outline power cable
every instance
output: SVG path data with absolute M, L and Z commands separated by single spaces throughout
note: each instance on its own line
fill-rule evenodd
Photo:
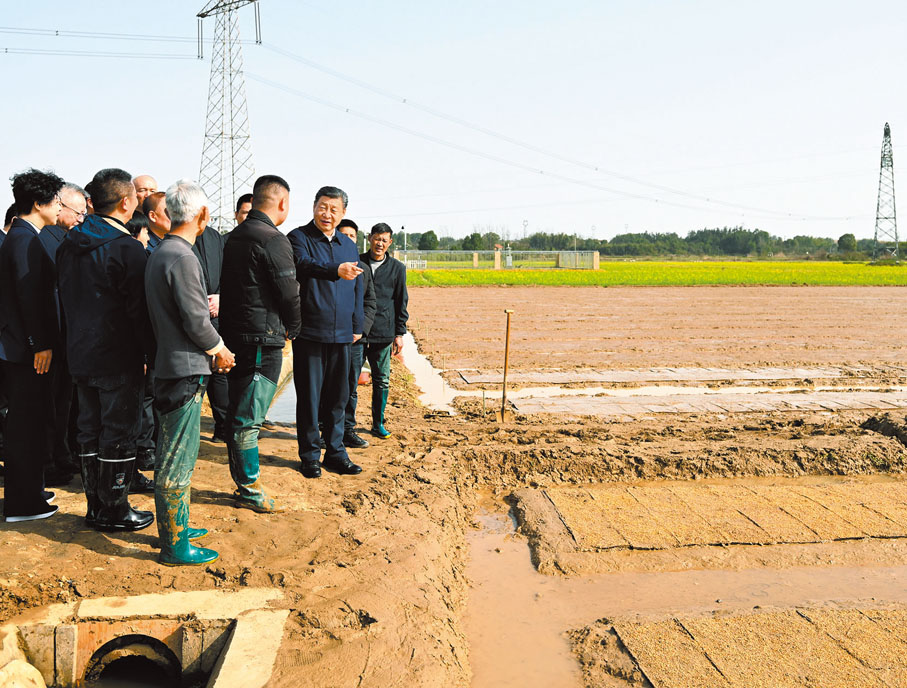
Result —
M 18 54 L 64 56 L 119 58 L 145 58 L 164 59 L 187 60 L 196 60 L 198 56 L 192 55 L 183 55 L 163 53 L 138 53 L 116 52 L 88 51 L 43 49 L 20 48 L 2 48 L 0 51 L 5 54 Z
M 245 77 L 270 87 L 371 122 L 413 136 L 459 151 L 531 173 L 536 174 L 628 198 L 643 200 L 669 206 L 702 211 L 712 209 L 677 202 L 607 187 L 595 183 L 561 174 L 508 159 L 412 129 L 329 101 L 247 71 Z M 772 217 L 808 221 L 839 221 L 856 219 L 851 217 L 812 216 L 758 209 L 751 209 L 760 214 Z

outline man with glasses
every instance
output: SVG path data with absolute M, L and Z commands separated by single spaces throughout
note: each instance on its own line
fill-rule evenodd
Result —
M 67 485 L 81 468 L 72 458 L 69 437 L 69 419 L 75 389 L 65 353 L 65 344 L 62 344 L 55 353 L 53 366 L 51 370 L 51 383 L 53 402 L 45 411 L 49 423 L 53 446 L 53 463 L 45 468 L 45 482 L 47 486 Z M 39 234 L 39 239 L 55 267 L 57 250 L 68 232 L 84 220 L 87 208 L 86 192 L 80 187 L 71 183 L 65 183 L 59 193 L 61 209 L 55 224 L 45 226 Z M 56 275 L 54 274 L 54 288 L 58 322 L 61 326 L 61 335 L 66 335 L 62 324 L 59 297 L 56 287 Z

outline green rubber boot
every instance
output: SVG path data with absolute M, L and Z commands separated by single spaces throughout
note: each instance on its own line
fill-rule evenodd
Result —
M 214 550 L 195 547 L 190 542 L 191 530 L 188 525 L 189 511 L 189 488 L 165 489 L 158 487 L 155 493 L 155 501 L 158 518 L 158 527 L 161 543 L 160 563 L 170 566 L 201 565 L 216 560 L 220 554 Z
M 373 391 L 372 400 L 373 406 L 372 410 L 373 422 L 371 431 L 374 436 L 383 439 L 391 438 L 391 434 L 384 426 L 384 416 L 389 394 L 389 389 L 377 389 Z

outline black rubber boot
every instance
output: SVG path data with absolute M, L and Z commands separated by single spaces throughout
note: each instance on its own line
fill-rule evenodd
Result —
M 94 527 L 96 522 L 98 507 L 97 487 L 98 479 L 98 453 L 96 448 L 80 445 L 78 449 L 82 482 L 87 502 L 85 521 L 86 525 Z
M 150 511 L 133 510 L 128 501 L 129 489 L 135 469 L 135 458 L 124 459 L 120 458 L 114 459 L 98 457 L 98 496 L 99 506 L 94 525 L 95 529 L 103 531 L 136 531 L 150 526 L 154 521 L 154 516 Z
M 141 473 L 137 462 L 136 462 L 133 473 L 133 479 L 130 488 L 130 492 L 133 494 L 153 494 L 155 490 L 155 484 L 153 479 L 150 479 Z

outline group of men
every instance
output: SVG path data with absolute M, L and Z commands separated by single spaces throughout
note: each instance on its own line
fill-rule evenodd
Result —
M 129 505 L 129 489 L 154 492 L 162 564 L 202 564 L 217 558 L 217 552 L 193 544 L 208 531 L 189 526 L 189 487 L 199 448 L 201 402 L 207 391 L 215 423 L 213 440 L 226 441 L 236 506 L 273 514 L 284 509 L 265 489 L 259 474 L 258 434 L 277 388 L 286 342 L 292 340 L 297 409 L 297 438 L 303 476 L 319 478 L 323 469 L 342 474 L 361 473 L 346 450 L 369 445 L 355 431 L 356 387 L 364 359 L 369 359 L 372 376 L 372 435 L 384 439 L 391 355 L 401 350 L 407 322 L 405 267 L 386 253 L 392 242 L 392 228 L 381 222 L 371 229 L 368 252 L 358 254 L 356 223 L 344 219 L 349 197 L 337 187 L 324 187 L 316 193 L 312 222 L 285 235 L 277 229 L 289 216 L 290 185 L 279 176 L 263 175 L 237 203 L 236 228 L 223 237 L 212 227 L 209 201 L 198 184 L 184 178 L 160 193 L 153 178 L 110 168 L 99 171 L 84 190 L 51 173 L 32 170 L 13 176 L 14 216 L 0 242 L 0 370 L 8 401 L 5 441 L 4 517 L 7 523 L 47 518 L 57 511 L 44 476 L 79 470 L 87 499 L 86 525 L 102 531 L 134 531 L 150 526 L 156 515 Z M 138 471 L 154 467 L 153 482 Z

